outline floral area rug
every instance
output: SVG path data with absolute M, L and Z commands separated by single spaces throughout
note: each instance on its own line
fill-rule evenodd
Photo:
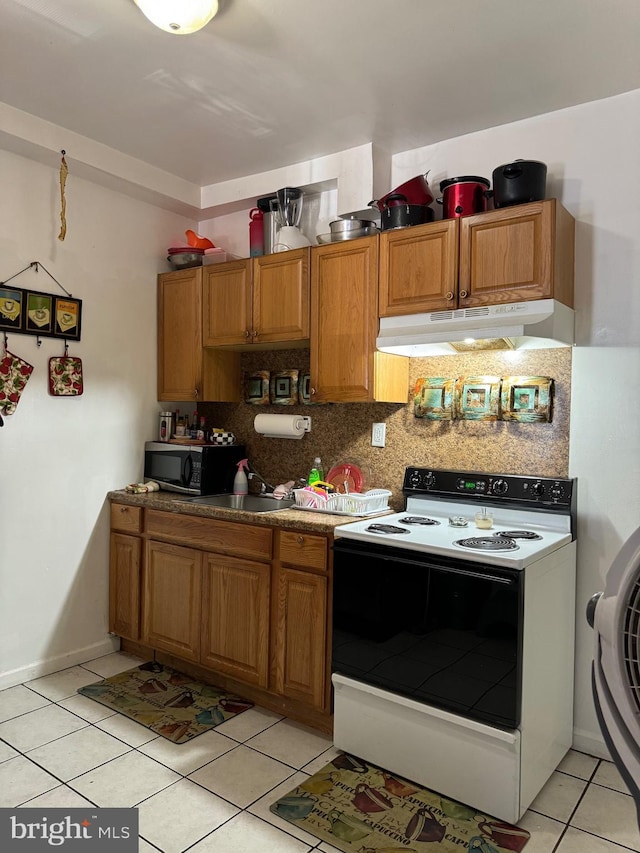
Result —
M 213 686 L 197 681 L 178 671 L 154 662 L 149 662 L 132 669 L 78 689 L 78 693 L 96 701 L 128 717 L 173 742 L 178 744 L 187 742 L 253 706 L 252 702 Z
M 530 838 L 530 833 L 518 827 L 498 820 L 385 771 L 344 752 L 314 775 L 269 807 L 273 813 L 347 853 L 460 853 L 467 850 L 477 853 L 519 853 Z

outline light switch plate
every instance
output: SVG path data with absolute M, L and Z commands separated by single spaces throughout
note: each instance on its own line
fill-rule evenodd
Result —
M 377 447 L 384 447 L 386 438 L 386 423 L 382 422 L 383 423 L 374 423 L 372 429 L 371 445 Z

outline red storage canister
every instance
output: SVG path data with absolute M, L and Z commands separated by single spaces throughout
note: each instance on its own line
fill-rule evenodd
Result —
M 250 211 L 249 233 L 250 251 L 250 257 L 257 257 L 264 255 L 264 240 L 263 213 L 259 208 L 255 208 Z

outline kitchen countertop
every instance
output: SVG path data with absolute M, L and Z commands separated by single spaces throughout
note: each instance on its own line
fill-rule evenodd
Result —
M 357 516 L 346 516 L 292 509 L 280 510 L 264 513 L 256 513 L 233 509 L 214 507 L 185 502 L 184 498 L 174 493 L 160 491 L 143 494 L 132 494 L 122 490 L 108 492 L 108 500 L 120 503 L 183 514 L 271 527 L 295 529 L 323 533 L 331 533 L 337 526 L 357 520 Z

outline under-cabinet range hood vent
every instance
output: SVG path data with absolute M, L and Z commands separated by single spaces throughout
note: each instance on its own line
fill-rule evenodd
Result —
M 381 351 L 416 357 L 478 351 L 551 348 L 571 346 L 574 342 L 574 310 L 553 299 L 540 300 L 448 310 L 386 318 L 381 318 L 377 347 Z

